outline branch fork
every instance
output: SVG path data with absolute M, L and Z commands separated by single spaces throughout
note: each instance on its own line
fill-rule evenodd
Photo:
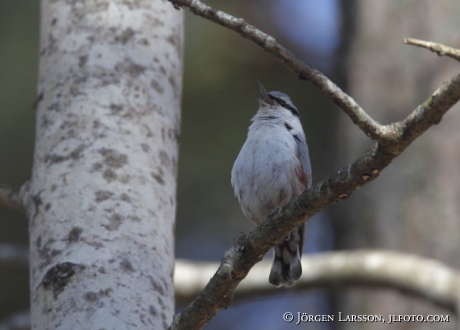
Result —
M 214 9 L 198 0 L 168 0 L 176 6 L 186 7 L 195 14 L 236 32 L 257 44 L 277 58 L 288 68 L 304 80 L 308 80 L 345 112 L 356 126 L 367 136 L 376 142 L 367 152 L 355 161 L 303 193 L 275 214 L 270 214 L 268 218 L 245 237 L 239 237 L 238 248 L 233 247 L 225 255 L 218 270 L 206 286 L 189 306 L 176 316 L 170 329 L 201 329 L 222 308 L 226 308 L 229 296 L 232 296 L 239 283 L 268 250 L 295 228 L 320 211 L 342 199 L 348 198 L 355 190 L 378 177 L 381 171 L 411 143 L 433 125 L 439 123 L 445 113 L 460 100 L 460 74 L 456 74 L 423 103 L 410 113 L 408 117 L 399 122 L 383 126 L 372 118 L 348 95 L 319 71 L 309 66 L 284 47 L 277 43 L 274 38 L 257 29 L 243 20 Z M 460 51 L 443 45 L 408 39 L 404 39 L 405 43 L 427 48 L 440 54 L 459 59 Z

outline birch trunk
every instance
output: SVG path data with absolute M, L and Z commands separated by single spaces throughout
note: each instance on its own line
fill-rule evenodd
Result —
M 176 183 L 182 71 L 183 14 L 165 0 L 107 0 L 61 1 L 43 0 L 41 7 L 41 36 L 35 156 L 30 190 L 32 196 L 29 203 L 31 263 L 31 303 L 32 329 L 166 329 L 171 322 L 174 311 L 173 269 L 174 265 L 174 226 L 176 202 Z

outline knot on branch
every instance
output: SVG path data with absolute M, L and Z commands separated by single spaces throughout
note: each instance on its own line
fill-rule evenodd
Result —
M 221 277 L 225 279 L 231 279 L 231 275 L 233 270 L 234 260 L 236 252 L 235 248 L 231 247 L 233 248 L 231 248 L 225 252 L 223 259 L 221 260 L 221 264 L 217 272 L 217 274 Z

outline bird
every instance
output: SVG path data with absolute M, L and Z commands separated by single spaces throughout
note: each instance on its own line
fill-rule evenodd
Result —
M 267 218 L 270 213 L 284 206 L 312 185 L 312 173 L 307 142 L 300 120 L 299 112 L 287 94 L 277 91 L 267 92 L 259 81 L 260 94 L 255 93 L 259 103 L 259 108 L 256 114 L 251 120 L 246 140 L 234 163 L 231 173 L 231 183 L 236 197 L 244 214 L 251 222 L 257 226 Z M 274 248 L 273 261 L 268 282 L 278 287 L 290 287 L 299 279 L 302 273 L 301 259 L 306 227 L 304 223 L 278 243 Z

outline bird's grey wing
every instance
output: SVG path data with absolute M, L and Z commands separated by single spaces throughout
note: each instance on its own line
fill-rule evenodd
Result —
M 305 137 L 299 139 L 295 139 L 297 147 L 298 156 L 304 170 L 308 178 L 307 188 L 310 188 L 312 184 L 312 173 L 309 154 L 308 145 L 307 145 Z

